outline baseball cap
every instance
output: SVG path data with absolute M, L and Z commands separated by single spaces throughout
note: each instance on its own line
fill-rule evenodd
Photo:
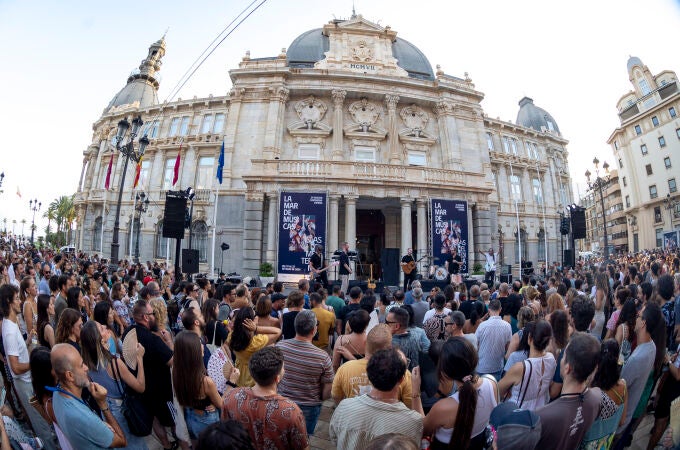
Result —
M 492 411 L 489 422 L 496 431 L 496 442 L 498 450 L 512 449 L 515 450 L 533 450 L 539 442 L 541 435 L 541 426 L 540 417 L 532 411 L 519 409 L 518 405 L 513 402 L 505 402 L 495 407 Z

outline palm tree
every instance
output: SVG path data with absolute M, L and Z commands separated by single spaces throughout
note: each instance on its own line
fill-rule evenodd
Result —
M 46 211 L 44 212 L 43 217 L 48 219 L 48 224 L 46 230 L 46 240 L 49 245 L 51 238 L 51 222 L 56 220 L 57 213 L 56 206 L 53 201 L 48 207 Z
M 24 227 L 27 221 L 25 220 L 27 219 L 22 219 L 21 221 L 22 227 L 22 231 L 21 233 L 23 237 L 24 234 Z
M 60 227 L 63 227 L 64 235 L 64 245 L 68 244 L 68 239 L 70 235 L 72 224 L 75 219 L 74 194 L 70 196 L 62 196 L 55 200 L 57 203 L 57 222 Z

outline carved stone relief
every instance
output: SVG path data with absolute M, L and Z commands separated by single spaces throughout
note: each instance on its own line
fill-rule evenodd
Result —
M 300 120 L 306 125 L 308 129 L 313 129 L 317 123 L 322 120 L 327 110 L 327 108 L 325 104 L 313 96 L 309 96 L 309 97 L 296 103 L 295 110 Z
M 423 109 L 414 104 L 413 104 L 402 109 L 400 113 L 400 116 L 407 128 L 411 130 L 414 136 L 419 137 L 422 132 L 425 128 L 429 120 L 429 116 Z
M 376 124 L 382 113 L 382 109 L 379 106 L 369 102 L 366 98 L 362 98 L 362 99 L 351 104 L 348 109 L 354 121 L 359 124 L 364 132 L 369 131 L 370 127 Z

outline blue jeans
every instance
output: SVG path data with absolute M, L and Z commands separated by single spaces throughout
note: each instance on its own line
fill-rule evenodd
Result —
M 205 411 L 201 414 L 191 408 L 185 408 L 184 410 L 187 427 L 191 437 L 197 439 L 200 433 L 208 426 L 219 421 L 220 419 L 218 410 L 210 411 Z
M 307 432 L 308 436 L 313 435 L 320 413 L 321 409 L 321 405 L 311 406 L 307 406 L 298 404 L 304 416 L 306 425 Z
M 127 445 L 124 449 L 134 449 L 147 450 L 148 448 L 145 439 L 142 437 L 136 436 L 131 433 L 126 419 L 122 411 L 122 399 L 113 399 L 107 397 L 107 403 L 112 414 L 118 423 L 126 437 L 127 441 Z

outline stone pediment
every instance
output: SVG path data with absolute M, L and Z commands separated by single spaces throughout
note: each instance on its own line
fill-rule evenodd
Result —
M 337 28 L 341 29 L 345 32 L 349 31 L 381 33 L 388 32 L 392 34 L 396 37 L 396 32 L 392 32 L 389 27 L 383 27 L 366 19 L 362 15 L 357 15 L 355 18 L 338 23 Z M 332 26 L 330 24 L 323 28 L 325 33 L 327 27 Z M 332 28 L 336 28 L 334 24 Z

